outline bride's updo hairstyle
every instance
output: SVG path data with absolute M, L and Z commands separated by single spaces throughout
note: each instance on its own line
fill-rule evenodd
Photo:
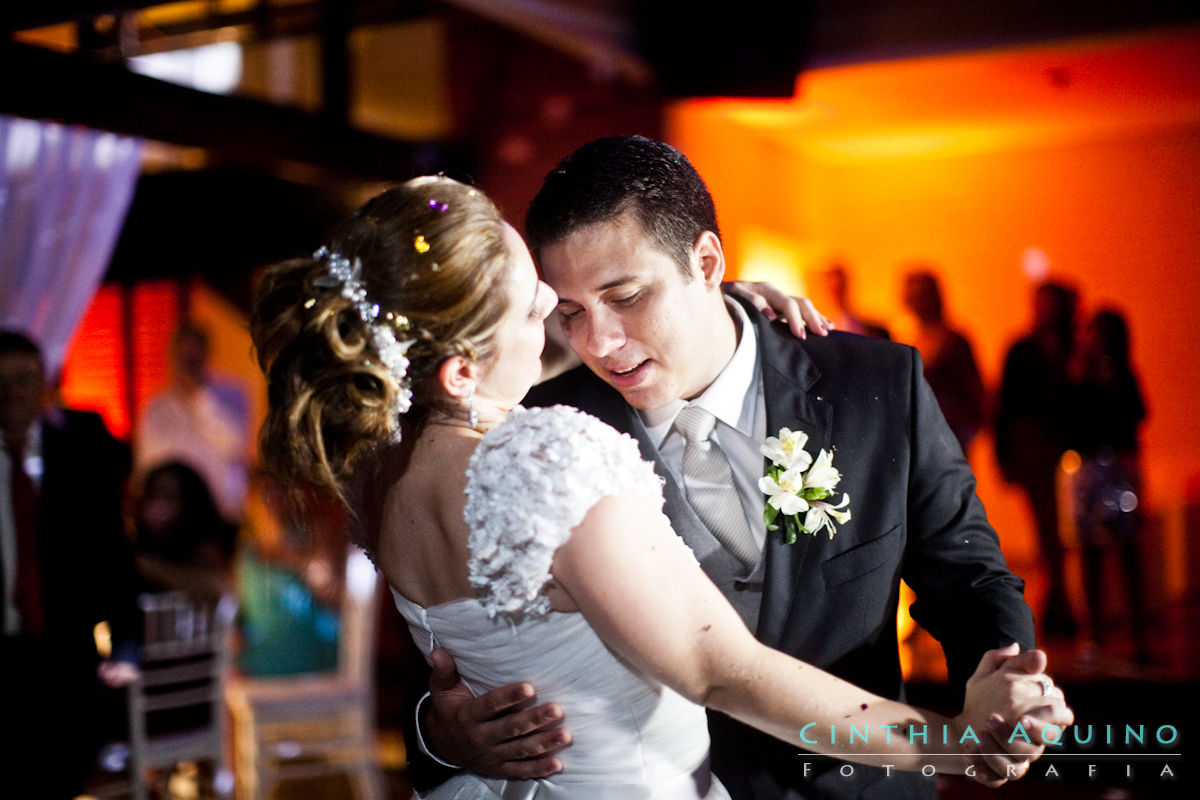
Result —
M 382 193 L 362 206 L 313 257 L 290 260 L 270 267 L 257 287 L 250 331 L 268 386 L 269 410 L 259 439 L 266 466 L 279 475 L 335 490 L 340 494 L 365 454 L 398 437 L 414 440 L 431 410 L 438 408 L 462 415 L 437 384 L 436 368 L 448 357 L 459 355 L 484 363 L 494 354 L 494 334 L 506 309 L 506 293 L 499 287 L 508 270 L 503 221 L 494 204 L 480 191 L 445 177 L 419 177 Z

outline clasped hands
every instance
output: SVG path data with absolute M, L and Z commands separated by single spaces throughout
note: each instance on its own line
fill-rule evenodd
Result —
M 1047 745 L 1059 741 L 1065 728 L 1074 722 L 1073 711 L 1066 705 L 1063 693 L 1045 673 L 1048 658 L 1042 650 L 1020 651 L 1016 643 L 1006 647 L 985 652 L 973 676 L 967 681 L 964 711 L 953 720 L 957 735 L 970 743 L 964 755 L 969 777 L 990 787 L 1000 786 L 1008 780 L 1023 777 L 1033 761 L 1041 757 Z
M 434 755 L 483 777 L 513 780 L 543 778 L 563 770 L 558 754 L 572 742 L 570 732 L 562 727 L 563 711 L 555 702 L 537 704 L 534 687 L 527 683 L 510 684 L 476 697 L 460 682 L 452 658 L 443 650 L 432 652 L 433 672 L 429 682 L 430 702 L 421 728 Z M 968 683 L 963 713 L 954 718 L 955 736 L 972 741 L 964 754 L 968 777 L 994 788 L 1022 775 L 1057 737 L 1046 733 L 1057 728 L 1058 734 L 1075 720 L 1062 692 L 1044 673 L 1048 661 L 1043 650 L 1021 652 L 1016 644 L 986 652 Z

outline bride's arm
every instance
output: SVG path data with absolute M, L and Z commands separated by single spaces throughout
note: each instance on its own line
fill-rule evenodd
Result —
M 945 771 L 965 772 L 971 747 L 958 743 L 968 726 L 982 740 L 992 714 L 1012 722 L 1021 719 L 1038 707 L 1062 702 L 1058 696 L 1044 697 L 1039 680 L 1045 676 L 997 668 L 1002 658 L 986 658 L 968 685 L 965 712 L 952 718 L 882 698 L 759 643 L 683 547 L 660 515 L 655 501 L 629 491 L 600 500 L 555 555 L 551 573 L 560 587 L 612 649 L 689 699 L 727 714 L 801 748 L 859 762 L 915 770 L 935 754 L 950 754 Z M 850 725 L 861 732 L 865 725 L 870 737 L 849 742 Z M 927 725 L 928 735 L 908 736 L 910 725 L 920 732 Z M 1042 754 L 1040 746 L 1028 752 L 1032 759 Z M 943 744 L 943 725 L 947 726 L 949 744 Z M 1027 762 L 1013 773 L 1023 774 Z

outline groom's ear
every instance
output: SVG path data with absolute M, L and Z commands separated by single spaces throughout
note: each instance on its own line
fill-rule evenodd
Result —
M 693 262 L 699 270 L 700 276 L 706 285 L 719 291 L 725 274 L 725 261 L 721 241 L 713 231 L 704 231 L 697 238 L 693 248 Z
M 457 400 L 465 400 L 475 388 L 478 377 L 479 369 L 476 362 L 464 356 L 456 355 L 446 358 L 439 366 L 437 372 L 437 378 L 444 392 L 450 397 Z

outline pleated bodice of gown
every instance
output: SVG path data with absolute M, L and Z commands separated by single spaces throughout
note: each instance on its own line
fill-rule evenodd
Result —
M 539 701 L 559 703 L 573 743 L 560 754 L 564 771 L 545 780 L 493 781 L 462 775 L 427 796 L 439 800 L 498 797 L 507 800 L 635 800 L 639 798 L 724 800 L 729 795 L 708 770 L 708 730 L 705 710 L 622 660 L 603 643 L 580 613 L 551 611 L 543 592 L 552 556 L 597 499 L 629 488 L 661 496 L 661 484 L 631 438 L 576 410 L 557 407 L 527 411 L 516 408 L 503 425 L 487 434 L 471 460 L 466 517 L 471 529 L 469 572 L 480 594 L 424 609 L 393 590 L 395 602 L 426 659 L 436 646 L 449 651 L 465 684 L 477 695 L 510 683 L 528 682 L 536 688 Z

